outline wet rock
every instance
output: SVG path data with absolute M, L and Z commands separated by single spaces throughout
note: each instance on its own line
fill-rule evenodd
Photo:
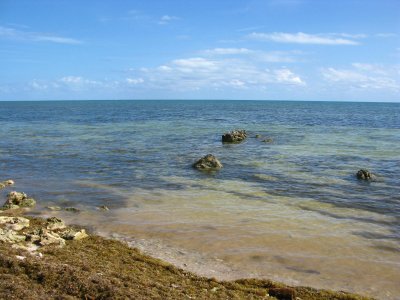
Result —
M 98 207 L 96 207 L 100 210 L 105 211 L 109 211 L 109 208 L 107 206 L 103 205 Z
M 33 207 L 36 203 L 36 201 L 32 198 L 28 198 L 28 196 L 24 193 L 13 191 L 14 192 L 10 192 L 7 196 L 7 199 L 3 206 L 3 209 L 16 209 L 22 207 Z
M 25 241 L 26 238 L 25 235 L 21 235 L 16 232 L 16 231 L 9 229 L 4 229 L 0 228 L 0 242 L 15 243 L 19 243 Z
M 243 141 L 247 136 L 246 131 L 244 130 L 233 130 L 233 131 L 226 133 L 222 135 L 222 142 L 225 143 L 239 143 Z
M 272 143 L 273 141 L 273 139 L 271 138 L 267 138 L 263 140 L 262 141 L 262 142 L 267 143 Z
M 73 212 L 80 212 L 80 210 L 74 207 L 67 207 L 63 209 L 66 211 Z
M 80 240 L 89 236 L 87 234 L 86 231 L 83 229 L 82 229 L 78 231 L 71 228 L 69 229 L 59 233 L 62 238 L 66 240 Z
M 220 162 L 214 155 L 210 154 L 207 155 L 203 157 L 193 164 L 193 167 L 200 170 L 205 170 L 209 171 L 213 170 L 217 170 L 223 167 L 223 166 Z
M 374 179 L 375 176 L 372 173 L 365 169 L 360 169 L 356 174 L 357 179 L 362 180 L 370 180 Z
M 61 207 L 57 206 L 47 206 L 46 208 L 52 211 L 60 211 L 63 209 Z
M 260 134 L 256 134 L 255 137 L 256 138 L 261 138 L 261 135 Z
M 46 228 L 53 231 L 56 230 L 60 229 L 64 229 L 66 226 L 64 222 L 60 219 L 56 217 L 52 217 L 47 219 L 47 223 Z
M 5 224 L 6 227 L 11 229 L 15 231 L 18 231 L 23 229 L 29 227 L 29 219 L 21 217 L 17 217 L 1 216 L 0 219 L 0 224 Z
M 12 180 L 6 180 L 2 182 L 0 182 L 0 189 L 2 189 L 8 186 L 14 185 L 14 181 Z

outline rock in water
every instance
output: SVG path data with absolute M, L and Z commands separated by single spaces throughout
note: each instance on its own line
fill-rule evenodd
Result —
M 357 175 L 357 179 L 362 180 L 370 180 L 374 178 L 374 175 L 372 173 L 365 169 L 361 169 L 357 172 L 356 177 Z
M 3 206 L 3 209 L 16 209 L 22 207 L 33 207 L 36 203 L 36 201 L 32 198 L 28 198 L 26 194 L 14 191 L 12 192 L 11 192 L 7 195 L 7 199 Z
M 225 143 L 239 143 L 243 141 L 247 136 L 246 131 L 244 130 L 236 130 L 229 132 L 222 135 L 222 142 Z
M 220 162 L 214 155 L 210 154 L 208 154 L 193 164 L 193 167 L 200 170 L 205 170 L 209 171 L 213 170 L 217 170 L 223 167 L 223 166 Z
M 14 185 L 14 181 L 12 180 L 6 180 L 2 182 L 0 182 L 0 189 L 2 189 L 8 186 Z

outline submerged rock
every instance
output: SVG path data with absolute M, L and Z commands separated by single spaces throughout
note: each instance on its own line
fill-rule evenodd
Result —
M 60 211 L 63 209 L 61 207 L 57 206 L 46 206 L 46 208 L 52 211 Z
M 356 174 L 357 179 L 362 180 L 370 180 L 374 179 L 375 176 L 369 171 L 365 169 L 360 169 Z
M 222 142 L 225 143 L 239 143 L 243 141 L 247 136 L 246 131 L 244 130 L 233 130 L 233 131 L 226 133 L 222 135 Z
M 262 141 L 262 142 L 267 143 L 272 143 L 273 141 L 273 139 L 271 138 L 267 138 L 263 140 Z
M 203 157 L 193 164 L 193 167 L 200 170 L 209 170 L 209 171 L 213 170 L 217 170 L 223 167 L 223 166 L 220 162 L 214 155 L 210 154 L 207 155 Z
M 28 196 L 24 193 L 13 191 L 14 192 L 10 192 L 7 196 L 7 199 L 3 206 L 3 209 L 16 209 L 22 207 L 33 207 L 36 203 L 36 201 L 32 198 L 28 198 Z
M 1 216 L 0 219 L 0 224 L 5 224 L 6 227 L 16 231 L 22 230 L 23 229 L 29 227 L 29 219 L 21 217 L 15 217 L 5 216 Z
M 63 209 L 66 211 L 73 212 L 80 212 L 80 209 L 73 207 L 67 207 Z
M 109 208 L 105 205 L 100 205 L 102 206 L 96 207 L 100 210 L 105 211 L 109 211 Z
M 8 186 L 14 185 L 14 181 L 12 180 L 6 180 L 2 182 L 0 182 L 0 189 L 2 189 Z

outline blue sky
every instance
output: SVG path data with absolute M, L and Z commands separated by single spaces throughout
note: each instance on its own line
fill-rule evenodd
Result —
M 400 0 L 251 0 L 247 1 L 209 0 L 84 1 L 66 0 L 0 0 L 0 100 L 119 99 L 245 99 L 375 101 L 400 101 Z

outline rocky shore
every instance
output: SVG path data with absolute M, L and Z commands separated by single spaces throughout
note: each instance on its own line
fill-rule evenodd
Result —
M 23 203 L 34 205 L 35 201 L 23 193 L 10 192 L 0 213 L 0 299 L 7 299 L 207 299 L 279 299 L 283 300 L 328 299 L 370 299 L 358 295 L 314 289 L 307 287 L 291 287 L 266 280 L 246 279 L 231 281 L 219 281 L 213 278 L 202 277 L 175 267 L 172 265 L 144 254 L 122 242 L 108 239 L 86 233 L 85 229 L 74 226 L 68 226 L 61 220 L 55 217 L 45 219 L 29 216 L 29 205 L 24 207 Z

